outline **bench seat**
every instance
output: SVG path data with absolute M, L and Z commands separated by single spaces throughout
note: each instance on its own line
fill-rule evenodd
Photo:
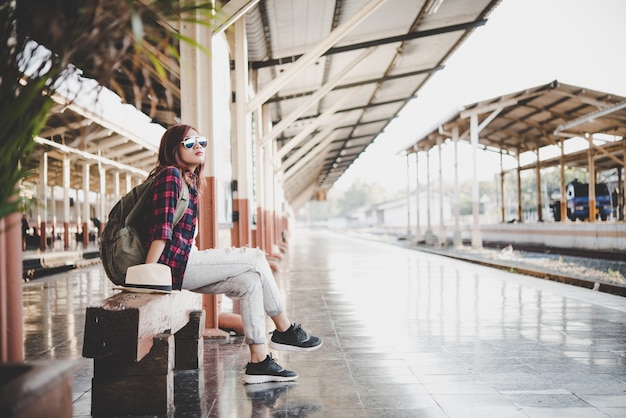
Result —
M 202 309 L 202 295 L 187 291 L 175 291 L 169 294 L 156 294 L 121 292 L 108 298 L 99 306 L 87 307 L 84 336 L 83 357 L 94 359 L 94 376 L 92 380 L 92 416 L 137 415 L 158 415 L 173 412 L 174 391 L 173 370 L 192 370 L 202 366 L 203 349 L 202 338 L 206 314 Z

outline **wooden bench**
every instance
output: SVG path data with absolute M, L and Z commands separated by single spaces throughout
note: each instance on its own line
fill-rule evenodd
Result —
M 94 375 L 92 381 L 92 416 L 142 415 L 160 415 L 172 412 L 174 405 L 174 383 L 173 370 L 190 370 L 202 367 L 203 349 L 202 339 L 206 313 L 202 309 L 202 295 L 186 291 L 175 291 L 170 294 L 118 293 L 104 300 L 101 306 L 87 308 L 84 334 L 83 357 L 94 359 Z

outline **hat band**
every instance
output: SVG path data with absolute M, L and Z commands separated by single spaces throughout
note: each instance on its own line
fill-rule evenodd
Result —
M 133 288 L 149 289 L 154 290 L 167 291 L 171 292 L 173 286 L 169 285 L 152 285 L 132 284 L 125 284 L 124 287 Z

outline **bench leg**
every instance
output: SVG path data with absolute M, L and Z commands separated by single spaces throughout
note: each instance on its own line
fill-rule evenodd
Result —
M 158 415 L 170 413 L 174 408 L 174 336 L 170 334 L 160 334 L 155 337 L 152 349 L 140 362 L 121 362 L 114 358 L 94 359 L 94 376 L 92 380 L 92 416 L 144 415 Z
M 175 370 L 192 370 L 202 368 L 203 350 L 203 331 L 205 327 L 205 321 L 206 315 L 204 310 L 190 312 L 188 324 L 175 333 Z

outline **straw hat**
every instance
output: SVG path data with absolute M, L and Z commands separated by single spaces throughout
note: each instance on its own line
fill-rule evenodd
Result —
M 115 289 L 131 292 L 150 293 L 171 293 L 172 289 L 172 279 L 170 267 L 163 264 L 155 263 L 143 264 L 128 267 L 126 275 L 124 286 L 115 287 Z

